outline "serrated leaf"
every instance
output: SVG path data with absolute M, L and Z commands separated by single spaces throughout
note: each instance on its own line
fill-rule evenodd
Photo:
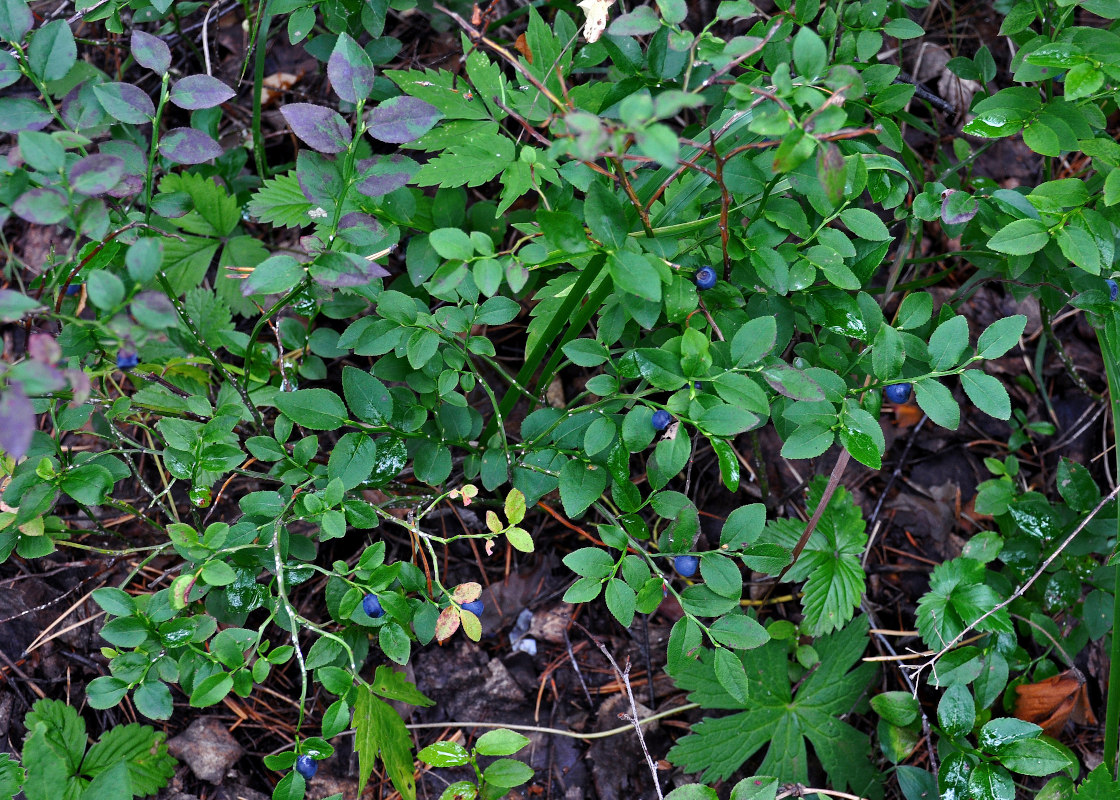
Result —
M 315 206 L 307 200 L 300 186 L 294 170 L 283 175 L 264 181 L 263 185 L 252 196 L 248 205 L 248 210 L 251 215 L 263 222 L 287 227 L 300 228 L 312 221 L 309 213 Z
M 355 705 L 355 748 L 359 756 L 359 786 L 365 786 L 372 774 L 375 759 L 379 754 L 386 771 L 395 788 L 405 800 L 416 800 L 416 791 L 411 753 L 411 738 L 401 718 L 392 707 L 372 694 L 368 689 L 359 688 Z

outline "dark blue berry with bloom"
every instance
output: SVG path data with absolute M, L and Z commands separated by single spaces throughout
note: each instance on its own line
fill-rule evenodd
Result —
M 81 292 L 81 284 L 69 284 L 66 289 L 66 294 L 70 296 L 76 295 Z
M 897 404 L 901 404 L 905 403 L 909 400 L 911 392 L 911 383 L 900 383 L 888 386 L 884 390 L 884 395 L 888 401 Z
M 663 409 L 659 409 L 652 414 L 651 423 L 652 427 L 658 431 L 663 431 L 668 427 L 672 420 L 672 415 L 667 411 Z
M 365 595 L 362 601 L 362 607 L 365 613 L 372 618 L 379 618 L 384 616 L 385 612 L 376 594 L 371 593 Z
M 129 370 L 136 367 L 139 362 L 138 355 L 133 351 L 120 350 L 117 355 L 116 364 L 119 369 L 124 370 Z
M 316 774 L 318 766 L 317 761 L 309 755 L 302 755 L 297 759 L 295 768 L 298 773 L 306 779 L 309 780 Z
M 1120 297 L 1120 287 L 1115 280 L 1107 279 L 1105 282 L 1108 287 L 1110 300 L 1114 302 Z
M 718 281 L 718 277 L 715 270 L 710 266 L 703 266 L 695 274 L 695 282 L 698 288 L 702 290 L 712 289 Z
M 687 578 L 696 574 L 700 561 L 697 556 L 689 555 L 679 555 L 674 558 L 674 568 L 681 576 Z
M 480 618 L 484 609 L 484 603 L 480 600 L 473 601 L 461 604 L 462 609 L 471 613 Z

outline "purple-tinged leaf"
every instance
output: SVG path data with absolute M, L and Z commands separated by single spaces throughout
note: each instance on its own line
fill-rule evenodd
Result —
M 17 322 L 27 313 L 35 309 L 40 308 L 40 304 L 33 299 L 19 292 L 0 288 L 0 322 Z
M 403 95 L 387 100 L 371 111 L 367 117 L 367 131 L 373 138 L 386 143 L 405 143 L 415 140 L 431 129 L 444 116 L 436 107 L 418 98 Z
M 120 157 L 125 165 L 125 173 L 119 182 L 107 192 L 111 197 L 123 198 L 132 196 L 139 193 L 143 188 L 145 169 L 147 158 L 137 145 L 131 142 L 122 140 L 115 140 L 101 143 L 100 152 Z
M 359 175 L 356 189 L 365 196 L 373 198 L 380 197 L 406 185 L 419 168 L 418 164 L 408 157 L 398 154 L 394 154 L 377 158 L 365 159 L 358 163 Z
M 125 161 L 118 156 L 100 153 L 82 158 L 69 169 L 68 175 L 72 189 L 82 194 L 93 196 L 104 194 L 119 183 L 125 172 Z
M 89 397 L 91 388 L 91 382 L 88 375 L 81 369 L 68 369 L 63 372 L 72 387 L 73 395 L 69 407 L 74 408 L 82 404 Z
M 61 357 L 61 348 L 53 336 L 45 333 L 35 333 L 30 336 L 28 342 L 28 354 L 34 360 L 52 367 Z
M 27 3 L 23 0 L 1 0 L 0 5 L 0 40 L 18 44 L 32 27 L 34 23 L 31 11 Z
M 826 142 L 817 150 L 817 172 L 820 183 L 826 197 L 832 206 L 838 206 L 843 198 L 846 175 L 846 164 L 843 156 L 838 147 L 832 142 Z
M 235 96 L 236 92 L 220 81 L 208 75 L 199 74 L 187 76 L 179 80 L 173 85 L 169 94 L 169 99 L 173 104 L 188 110 L 194 110 L 215 107 Z
M 181 127 L 170 130 L 161 137 L 158 146 L 159 151 L 162 155 L 176 163 L 185 164 L 199 164 L 221 156 L 223 152 L 221 146 L 207 134 L 192 128 Z
M 26 453 L 31 441 L 32 434 L 36 427 L 34 410 L 30 401 L 17 385 L 11 385 L 0 394 L 0 449 L 10 457 L 16 459 L 22 458 Z
M 151 122 L 155 112 L 155 107 L 150 97 L 138 87 L 130 83 L 117 82 L 94 85 L 93 91 L 101 105 L 108 114 L 121 122 L 138 125 Z
M 345 288 L 369 285 L 376 278 L 386 277 L 390 274 L 383 267 L 356 254 L 330 251 L 319 254 L 308 270 L 317 283 L 329 288 Z
M 131 51 L 138 64 L 162 75 L 168 71 L 171 61 L 171 53 L 166 43 L 158 37 L 139 30 L 134 30 L 131 39 Z
M 334 205 L 342 190 L 342 179 L 337 162 L 312 151 L 305 151 L 298 153 L 296 174 L 301 190 L 308 201 L 321 207 L 333 209 Z
M 57 189 L 46 187 L 33 189 L 21 195 L 12 206 L 14 213 L 21 218 L 34 224 L 47 225 L 58 223 L 66 217 L 69 211 L 69 205 L 65 194 Z
M 977 215 L 979 206 L 975 198 L 965 192 L 949 189 L 943 193 L 940 215 L 945 224 L 957 224 L 967 222 Z
M 332 87 L 342 100 L 355 104 L 361 99 L 366 99 L 372 90 L 375 76 L 373 64 L 365 52 L 354 39 L 345 33 L 341 33 L 328 62 L 328 77 Z
M 351 212 L 342 216 L 339 223 L 338 235 L 344 240 L 351 244 L 361 247 L 374 245 L 382 241 L 385 236 L 385 230 L 378 220 L 370 215 L 358 212 Z
M 93 84 L 84 82 L 69 92 L 61 103 L 60 110 L 63 121 L 73 130 L 81 130 L 86 131 L 104 125 L 108 123 L 107 116 L 93 90 Z
M 0 133 L 18 133 L 25 130 L 36 131 L 43 129 L 53 120 L 52 115 L 39 103 L 29 98 L 15 97 L 0 97 Z
M 326 107 L 305 103 L 294 103 L 281 107 L 281 112 L 297 137 L 314 150 L 323 153 L 338 153 L 346 150 L 352 138 L 352 134 L 348 125 L 340 114 Z
M 145 291 L 137 294 L 130 304 L 130 310 L 133 316 L 141 325 L 150 330 L 161 330 L 174 325 L 178 322 L 172 302 L 162 291 Z
M 13 56 L 4 51 L 0 51 L 0 89 L 5 88 L 19 80 L 22 75 L 19 69 L 18 62 Z

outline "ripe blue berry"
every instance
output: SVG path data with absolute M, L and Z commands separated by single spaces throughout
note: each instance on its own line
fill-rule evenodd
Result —
M 122 370 L 129 370 L 137 366 L 139 362 L 138 355 L 134 352 L 123 350 L 119 350 L 116 361 L 117 367 Z
M 379 618 L 384 616 L 385 612 L 376 594 L 371 593 L 365 595 L 362 601 L 362 607 L 366 614 L 372 618 Z
M 1105 282 L 1108 287 L 1110 300 L 1114 302 L 1120 297 L 1120 287 L 1115 280 L 1107 279 Z
M 461 604 L 462 610 L 469 611 L 477 617 L 481 618 L 484 608 L 484 604 L 481 599 Z
M 909 400 L 911 392 L 911 384 L 907 383 L 900 383 L 885 387 L 884 391 L 884 395 L 888 401 L 897 404 L 901 404 L 905 403 Z
M 318 766 L 317 761 L 309 755 L 302 755 L 297 759 L 295 768 L 297 772 L 307 780 L 310 780 L 316 774 Z
M 79 294 L 81 291 L 81 284 L 71 284 L 67 286 L 66 293 L 67 295 L 71 296 Z
M 679 555 L 674 558 L 674 569 L 683 577 L 692 577 L 697 571 L 700 561 L 698 557 L 690 555 Z
M 696 284 L 699 289 L 704 290 L 710 289 L 714 287 L 718 281 L 718 277 L 715 270 L 710 266 L 703 266 L 695 274 L 694 279 Z
M 667 411 L 663 409 L 659 409 L 652 414 L 651 423 L 652 427 L 657 431 L 662 431 L 666 429 L 672 421 L 672 415 Z

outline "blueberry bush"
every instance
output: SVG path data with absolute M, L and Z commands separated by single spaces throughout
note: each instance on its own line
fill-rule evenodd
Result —
M 567 604 L 598 606 L 622 629 L 660 610 L 674 621 L 659 663 L 700 712 L 661 758 L 698 779 L 671 791 L 678 800 L 724 796 L 773 800 L 796 790 L 873 798 L 1115 797 L 1120 695 L 1103 696 L 1103 741 L 1061 742 L 1062 726 L 1020 719 L 1018 691 L 1080 672 L 1092 652 L 1108 661 L 1117 686 L 1117 519 L 1114 462 L 1058 460 L 1039 443 L 1056 428 L 1024 411 L 1039 396 L 1054 416 L 1041 366 L 1053 354 L 1062 378 L 1119 420 L 1120 307 L 1116 306 L 1120 147 L 1114 139 L 1120 64 L 1117 0 L 997 2 L 999 45 L 968 40 L 943 72 L 966 96 L 943 98 L 906 72 L 938 6 L 915 0 L 614 4 L 597 0 L 478 5 L 407 0 L 270 0 L 210 5 L 181 0 L 80 1 L 71 16 L 44 3 L 0 0 L 0 214 L 6 256 L 0 318 L 7 326 L 0 378 L 0 560 L 32 566 L 68 552 L 128 566 L 91 596 L 104 614 L 100 659 L 85 696 L 91 709 L 130 708 L 152 722 L 270 690 L 280 673 L 298 709 L 296 741 L 264 758 L 273 798 L 300 799 L 341 736 L 352 736 L 360 788 L 379 767 L 404 800 L 417 797 L 415 744 L 398 709 L 433 705 L 402 670 L 419 649 L 486 635 L 485 577 L 447 568 L 449 548 L 525 562 L 540 555 L 545 510 L 587 538 L 561 545 Z M 904 467 L 890 416 L 947 437 L 962 427 L 962 406 L 991 453 L 957 552 L 935 559 L 908 619 L 908 653 L 893 650 L 867 599 L 881 503 Z M 0 795 L 65 783 L 68 798 L 151 795 L 169 777 L 149 728 L 128 734 L 134 758 L 102 763 L 73 736 L 82 718 L 64 702 L 39 701 L 22 753 L 0 760 Z M 430 767 L 472 767 L 475 779 L 449 783 L 442 798 L 498 798 L 533 779 L 533 769 L 512 758 L 529 740 L 504 728 L 472 743 L 434 742 L 417 754 Z M 979 173 L 977 163 L 1010 142 L 1038 165 L 1038 181 L 1012 186 Z M 241 19 L 244 50 L 215 70 L 206 28 L 216 7 Z M 1104 375 L 1085 374 L 1054 329 L 1074 314 L 1097 339 Z M 275 86 L 270 54 L 282 43 L 313 61 L 305 92 Z M 445 58 L 427 57 L 392 34 L 402 19 L 451 43 Z M 42 259 L 24 259 L 17 244 L 30 229 L 52 236 Z M 890 478 L 877 504 L 854 486 L 855 474 Z M 1015 312 L 972 316 L 975 297 L 995 294 Z M 779 461 L 805 477 L 785 495 L 771 484 Z M 713 529 L 700 489 L 727 506 Z M 1078 722 L 1096 725 L 1081 676 Z M 1012 380 L 1008 362 L 1033 364 Z

